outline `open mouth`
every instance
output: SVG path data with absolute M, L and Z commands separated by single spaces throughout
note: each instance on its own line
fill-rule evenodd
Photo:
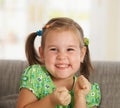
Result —
M 62 68 L 60 69 L 64 68 L 67 68 L 71 65 L 67 64 L 58 64 L 54 65 L 58 68 Z

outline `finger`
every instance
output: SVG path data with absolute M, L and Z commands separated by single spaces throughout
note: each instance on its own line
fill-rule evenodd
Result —
M 67 105 L 71 102 L 71 95 L 69 93 L 64 99 L 63 103 L 64 101 L 64 103 L 62 104 Z
M 82 74 L 78 79 L 79 86 L 82 88 L 86 88 L 85 83 L 86 82 L 84 76 Z
M 60 87 L 56 89 L 58 92 L 68 92 L 68 90 L 64 87 Z
M 86 89 L 89 88 L 90 83 L 89 82 L 83 75 L 81 75 L 78 80 L 79 84 L 79 85 L 82 89 Z
M 71 94 L 67 95 L 65 101 L 67 101 L 68 105 L 71 101 L 71 95 L 69 95 Z
M 65 88 L 57 88 L 54 93 L 59 99 L 60 97 L 60 100 L 64 100 L 64 97 L 65 99 L 68 94 L 69 96 L 69 93 L 67 89 Z

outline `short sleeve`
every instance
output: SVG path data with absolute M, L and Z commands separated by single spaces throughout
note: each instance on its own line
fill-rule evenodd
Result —
M 91 90 L 87 96 L 86 99 L 87 103 L 87 107 L 90 108 L 94 106 L 99 106 L 101 99 L 101 94 L 99 85 L 96 83 L 94 83 L 93 85 L 92 83 Z
M 20 82 L 20 90 L 22 88 L 26 88 L 33 92 L 38 98 L 39 95 L 37 91 L 37 86 L 38 86 L 36 78 L 37 74 L 37 70 L 36 66 L 30 66 L 25 69 L 23 74 L 22 75 Z
M 55 88 L 55 86 L 51 79 L 50 75 L 49 74 L 44 66 L 36 65 L 32 65 L 25 69 L 24 73 L 22 75 L 20 83 L 20 89 L 22 88 L 26 88 L 33 92 L 38 99 L 40 99 L 46 96 L 51 93 L 52 93 Z

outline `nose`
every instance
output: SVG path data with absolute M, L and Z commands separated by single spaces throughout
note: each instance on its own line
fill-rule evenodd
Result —
M 57 59 L 60 60 L 65 60 L 67 57 L 65 52 L 59 52 L 57 56 Z

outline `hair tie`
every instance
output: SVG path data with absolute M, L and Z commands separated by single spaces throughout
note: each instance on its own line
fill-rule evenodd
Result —
M 35 33 L 39 36 L 42 36 L 42 30 L 39 30 Z
M 48 23 L 45 27 L 45 28 L 49 28 L 50 26 Z
M 89 44 L 89 39 L 85 37 L 84 40 L 85 47 L 86 46 L 90 45 Z

